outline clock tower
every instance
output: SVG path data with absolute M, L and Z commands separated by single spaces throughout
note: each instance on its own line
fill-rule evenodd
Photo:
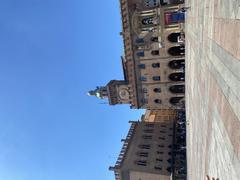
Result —
M 107 86 L 98 87 L 94 90 L 89 91 L 88 94 L 90 96 L 95 96 L 101 99 L 108 98 L 109 102 L 110 105 L 123 104 L 130 104 L 130 90 L 129 86 L 127 82 L 123 80 L 111 80 L 107 85 Z

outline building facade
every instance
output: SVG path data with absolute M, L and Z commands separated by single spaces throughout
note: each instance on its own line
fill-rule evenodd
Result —
M 161 180 L 170 180 L 172 176 L 172 153 L 173 131 L 174 126 L 173 121 L 166 120 L 168 121 L 149 122 L 145 121 L 131 121 L 131 126 L 127 136 L 123 141 L 123 146 L 118 159 L 115 166 L 108 168 L 114 172 L 116 180 Z
M 121 33 L 124 43 L 124 54 L 122 58 L 122 62 L 124 74 L 124 80 L 113 80 L 103 87 L 97 87 L 94 91 L 90 91 L 88 95 L 93 95 L 102 98 L 109 98 L 109 105 L 122 104 L 130 104 L 131 108 L 154 109 L 179 109 L 184 100 L 185 86 L 184 87 L 185 76 L 184 69 L 185 63 L 184 54 L 185 50 L 184 43 L 184 13 L 180 11 L 183 1 L 181 0 L 124 0 L 120 0 L 122 21 L 122 25 L 123 29 Z

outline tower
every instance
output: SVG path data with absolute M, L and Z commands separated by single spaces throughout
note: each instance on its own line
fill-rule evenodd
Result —
M 96 89 L 94 90 L 89 91 L 88 94 L 90 96 L 95 96 L 101 99 L 108 98 L 109 103 L 110 105 L 123 104 L 130 104 L 130 92 L 127 81 L 121 80 L 111 80 L 106 86 L 96 87 Z

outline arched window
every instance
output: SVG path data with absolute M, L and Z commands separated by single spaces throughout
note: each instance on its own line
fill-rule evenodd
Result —
M 156 99 L 153 101 L 157 104 L 161 104 L 163 102 L 159 99 Z
M 161 92 L 161 88 L 155 88 L 152 90 L 156 93 L 160 93 Z
M 183 99 L 183 97 L 173 97 L 171 98 L 170 98 L 169 102 L 173 105 L 177 105 L 179 103 L 181 102 L 179 101 Z
M 185 85 L 174 85 L 170 87 L 169 90 L 170 92 L 175 93 L 184 93 L 185 91 Z
M 153 55 L 159 55 L 159 50 L 154 50 L 150 53 Z
M 168 40 L 171 42 L 175 43 L 178 42 L 179 38 L 181 35 L 181 33 L 179 32 L 177 33 L 172 33 L 168 36 Z
M 169 75 L 169 79 L 173 81 L 184 81 L 185 79 L 185 74 L 183 73 L 173 73 Z
M 168 53 L 173 56 L 178 56 L 185 55 L 185 47 L 183 46 L 175 46 L 173 47 L 172 47 L 168 49 Z
M 174 60 L 169 62 L 168 65 L 171 69 L 179 69 L 185 67 L 185 60 L 184 59 L 180 59 L 178 60 Z
M 160 68 L 160 63 L 152 63 L 152 67 L 155 68 Z

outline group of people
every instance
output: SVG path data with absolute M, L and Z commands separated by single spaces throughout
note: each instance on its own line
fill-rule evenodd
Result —
M 187 170 L 186 143 L 186 117 L 185 110 L 179 110 L 177 113 L 176 123 L 175 130 L 175 139 L 173 151 L 174 160 L 173 164 L 174 170 L 174 176 L 176 180 L 186 180 L 187 176 Z

